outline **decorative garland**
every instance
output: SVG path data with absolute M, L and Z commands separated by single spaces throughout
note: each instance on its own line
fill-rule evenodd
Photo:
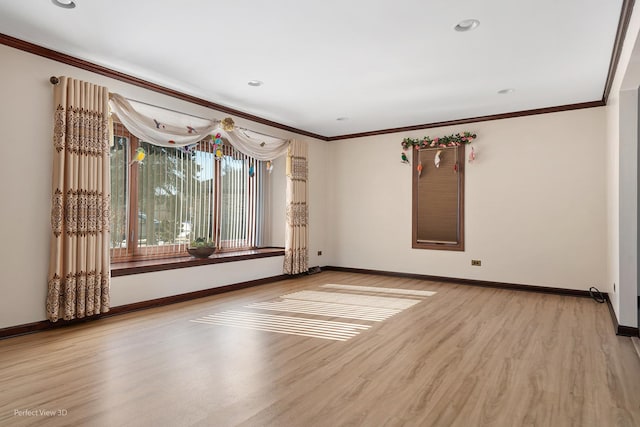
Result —
M 463 132 L 452 135 L 431 139 L 430 137 L 426 136 L 421 139 L 415 138 L 416 139 L 408 138 L 404 139 L 401 144 L 404 151 L 408 150 L 411 146 L 417 149 L 432 148 L 444 148 L 458 146 L 465 144 L 469 144 L 478 137 L 475 133 Z
M 421 139 L 405 138 L 401 143 L 403 150 L 401 154 L 401 162 L 407 164 L 411 164 L 405 152 L 411 147 L 415 147 L 416 150 L 428 148 L 444 148 L 460 146 L 465 144 L 469 144 L 474 141 L 477 137 L 476 133 L 465 132 L 442 137 L 431 138 L 426 136 Z M 442 150 L 438 150 L 435 155 L 434 162 L 436 168 L 440 168 Z M 471 147 L 471 151 L 469 154 L 469 163 L 473 162 L 476 158 L 474 147 Z M 418 177 L 421 177 L 423 168 L 421 161 L 417 166 Z M 458 173 L 458 164 L 454 164 L 454 171 Z

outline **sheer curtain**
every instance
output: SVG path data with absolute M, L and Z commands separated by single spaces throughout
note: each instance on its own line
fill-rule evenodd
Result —
M 292 140 L 288 150 L 286 166 L 287 179 L 286 208 L 286 218 L 284 272 L 291 275 L 307 272 L 309 259 L 307 246 L 308 236 L 308 220 L 307 187 L 308 165 L 307 160 L 308 150 L 306 142 Z
M 139 102 L 129 100 L 113 92 L 110 96 L 110 105 L 113 111 L 132 134 L 144 141 L 156 145 L 168 147 L 184 146 L 194 144 L 212 135 L 218 133 L 239 151 L 257 160 L 267 161 L 272 160 L 285 154 L 289 145 L 289 140 L 274 137 L 234 126 L 231 119 L 225 119 L 231 123 L 214 119 L 210 120 L 168 110 Z
M 46 308 L 48 319 L 54 322 L 61 318 L 67 320 L 103 313 L 109 310 L 110 261 L 109 252 L 110 169 L 109 164 L 109 113 L 107 88 L 62 76 L 59 83 L 54 88 L 55 110 L 54 114 L 52 202 L 51 219 L 52 230 Z

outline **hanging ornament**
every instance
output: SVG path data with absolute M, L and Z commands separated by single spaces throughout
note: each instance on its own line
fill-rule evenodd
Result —
M 456 162 L 453 167 L 454 172 L 457 173 L 459 168 L 458 165 L 458 163 Z
M 233 118 L 232 120 L 229 116 L 221 121 L 221 126 L 224 131 L 229 132 L 233 131 L 235 126 L 234 123 Z
M 266 170 L 267 170 L 269 174 L 271 174 L 273 169 L 273 164 L 270 160 L 266 162 Z
M 196 143 L 197 144 L 183 146 L 179 147 L 179 150 L 183 153 L 189 155 L 193 155 L 195 152 L 195 148 L 196 148 L 198 144 Z
M 441 156 L 442 150 L 438 150 L 435 155 L 434 159 L 434 163 L 436 168 L 439 168 L 441 160 Z
M 249 175 L 250 177 L 254 177 L 255 175 L 255 170 L 254 165 L 252 162 L 249 168 Z
M 212 143 L 214 147 L 214 152 L 216 160 L 220 160 L 222 157 L 223 153 L 222 148 L 223 142 L 221 138 L 221 133 L 218 133 L 212 136 L 211 144 Z
M 142 163 L 146 155 L 144 148 L 140 147 L 136 150 L 133 160 L 130 163 L 130 167 L 134 163 Z
M 417 167 L 418 177 L 421 177 L 422 172 L 423 168 L 423 167 L 421 160 Z
M 469 154 L 469 163 L 472 163 L 476 158 L 476 154 L 474 148 L 475 147 L 471 147 L 471 150 Z
M 401 159 L 402 163 L 410 164 L 408 163 L 410 163 L 405 153 L 403 153 L 405 152 L 401 153 Z

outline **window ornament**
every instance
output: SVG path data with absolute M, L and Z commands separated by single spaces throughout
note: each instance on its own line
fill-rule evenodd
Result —
M 434 158 L 434 163 L 436 168 L 440 168 L 442 150 L 438 150 L 435 155 Z
M 218 160 L 222 159 L 223 153 L 222 148 L 223 142 L 222 137 L 220 133 L 216 133 L 216 134 L 211 136 L 211 143 L 213 144 L 214 148 L 215 159 Z
M 225 117 L 220 123 L 220 124 L 222 128 L 225 132 L 230 132 L 234 130 L 235 129 L 235 125 L 233 119 L 229 117 Z
M 133 160 L 130 162 L 130 166 L 134 164 L 134 163 L 138 163 L 141 164 L 144 159 L 146 155 L 144 148 L 140 147 L 136 150 L 136 153 Z

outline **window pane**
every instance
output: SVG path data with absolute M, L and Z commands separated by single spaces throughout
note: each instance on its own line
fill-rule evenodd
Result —
M 139 165 L 137 189 L 138 193 L 138 247 L 146 249 L 146 255 L 184 252 L 184 245 L 197 237 L 213 240 L 213 201 L 215 178 L 214 158 L 208 143 L 202 143 L 197 150 L 160 147 L 140 142 L 147 154 L 143 164 Z
M 444 250 L 464 250 L 464 146 L 442 148 L 428 148 L 413 151 L 414 164 L 413 171 L 413 248 Z M 421 163 L 421 174 L 417 169 Z M 436 156 L 439 160 L 436 167 Z
M 110 174 L 111 196 L 110 234 L 111 238 L 110 247 L 113 249 L 114 257 L 120 257 L 126 255 L 127 239 L 127 222 L 128 176 L 127 171 L 129 138 L 121 135 L 114 135 L 114 140 L 110 150 Z
M 187 148 L 161 147 L 140 141 L 128 132 L 122 124 L 114 123 L 114 143 L 111 149 L 111 180 L 112 198 L 111 221 L 111 243 L 113 259 L 148 258 L 186 255 L 186 246 L 198 237 L 213 242 L 221 249 L 242 249 L 260 246 L 262 241 L 265 205 L 269 199 L 264 193 L 268 176 L 265 164 L 238 152 L 231 145 L 225 144 L 223 158 L 216 160 L 212 140 L 208 138 L 196 145 Z M 145 157 L 141 163 L 130 163 L 130 155 L 139 148 L 145 149 Z
M 459 240 L 458 225 L 459 218 L 458 199 L 458 180 L 460 176 L 458 172 L 454 167 L 458 163 L 457 148 L 450 148 L 441 150 L 418 150 L 418 156 L 423 166 L 422 174 L 418 179 L 418 190 L 417 209 L 418 221 L 417 236 L 418 242 L 439 242 L 456 244 Z M 435 152 L 441 152 L 441 160 L 438 168 L 434 163 Z
M 257 247 L 261 244 L 263 199 L 261 196 L 265 174 L 264 162 L 258 161 L 233 149 L 230 155 L 225 155 L 221 161 L 221 177 L 220 246 L 224 249 Z

